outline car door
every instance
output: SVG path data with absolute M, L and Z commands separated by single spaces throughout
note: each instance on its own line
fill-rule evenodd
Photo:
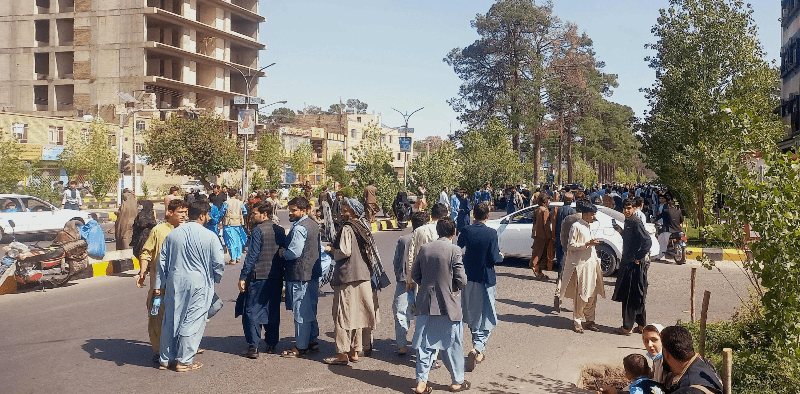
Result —
M 512 214 L 506 217 L 501 227 L 505 226 L 502 231 L 498 230 L 499 234 L 499 243 L 501 251 L 505 254 L 517 256 L 530 256 L 532 241 L 531 237 L 532 227 L 532 219 L 535 207 L 528 207 Z
M 0 222 L 2 222 L 2 228 L 9 229 L 8 233 L 11 234 L 9 220 L 13 221 L 15 225 L 12 233 L 23 233 L 28 231 L 29 223 L 25 207 L 17 197 L 0 197 Z
M 29 224 L 28 232 L 39 232 L 57 230 L 61 229 L 64 223 L 59 223 L 55 216 L 54 207 L 46 202 L 34 197 L 23 197 L 22 200 L 23 204 L 27 207 L 29 219 L 28 218 Z

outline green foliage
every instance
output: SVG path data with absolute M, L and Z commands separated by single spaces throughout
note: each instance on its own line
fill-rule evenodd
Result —
M 576 157 L 574 161 L 574 181 L 580 183 L 584 185 L 592 185 L 597 183 L 598 179 L 597 172 L 579 157 Z
M 258 148 L 253 154 L 253 161 L 265 172 L 264 177 L 264 184 L 272 189 L 276 189 L 280 187 L 282 166 L 282 161 L 285 155 L 283 138 L 277 133 L 265 132 L 259 136 L 257 144 Z
M 336 103 L 338 104 L 331 104 L 329 108 L 326 112 L 328 113 L 326 114 L 339 114 L 344 113 L 345 108 L 345 104 Z
M 262 174 L 262 170 L 255 170 L 249 182 L 249 186 L 250 188 L 249 192 L 253 192 L 257 189 L 263 191 L 267 190 L 271 188 L 266 178 Z
M 443 186 L 447 186 L 451 188 L 459 186 L 462 182 L 464 177 L 462 161 L 459 153 L 452 143 L 445 143 L 441 148 L 422 155 L 415 158 L 410 165 L 410 173 L 411 183 L 409 187 L 416 192 L 416 187 L 420 182 L 424 182 L 428 190 L 437 192 L 441 190 Z
M 515 184 L 520 181 L 523 169 L 522 163 L 517 155 L 511 148 L 509 137 L 510 133 L 499 120 L 492 119 L 484 129 L 470 131 L 462 137 L 461 160 L 463 171 L 463 177 L 460 186 L 472 192 L 489 181 L 494 188 L 500 188 L 507 184 Z M 435 191 L 429 187 L 428 191 Z
M 352 109 L 358 114 L 366 114 L 367 112 L 368 104 L 364 103 L 357 99 L 348 99 L 346 103 L 346 108 L 348 109 Z
M 276 123 L 293 123 L 296 115 L 295 111 L 285 107 L 281 107 L 273 110 L 272 114 L 268 119 Z
M 648 59 L 658 78 L 652 87 L 644 90 L 652 108 L 642 126 L 642 150 L 647 165 L 658 175 L 659 179 L 679 196 L 688 213 L 698 219 L 700 227 L 704 225 L 708 182 L 719 164 L 717 159 L 721 152 L 729 149 L 741 152 L 766 150 L 782 135 L 783 127 L 773 109 L 779 105 L 779 73 L 764 60 L 765 52 L 758 39 L 750 5 L 738 0 L 729 1 L 707 0 L 671 0 L 669 9 L 662 9 L 656 25 L 651 29 L 658 41 L 648 46 L 657 53 Z M 726 113 L 725 108 L 736 108 L 733 117 Z M 743 120 L 750 122 L 748 128 L 736 123 Z
M 353 188 L 349 186 L 345 186 L 340 189 L 340 191 L 342 191 L 344 197 L 351 198 L 352 198 L 355 196 L 355 192 Z
M 65 148 L 59 159 L 61 165 L 69 175 L 73 176 L 81 171 L 86 171 L 86 178 L 91 184 L 93 194 L 98 201 L 102 201 L 119 179 L 119 165 L 117 153 L 108 143 L 108 136 L 110 132 L 110 125 L 103 122 L 95 121 L 90 126 L 87 132 L 83 133 L 77 130 L 71 130 L 66 141 Z
M 297 197 L 304 196 L 304 192 L 302 188 L 295 187 L 291 187 L 289 193 L 289 200 L 294 199 L 292 198 Z
M 333 180 L 341 185 L 345 185 L 349 182 L 352 177 L 350 173 L 346 169 L 346 159 L 343 153 L 338 151 L 333 154 L 330 160 L 328 161 L 326 171 L 327 175 L 333 179 Z
M 236 140 L 232 138 L 228 129 L 227 121 L 213 114 L 203 113 L 198 120 L 190 120 L 180 116 L 172 116 L 165 122 L 155 122 L 143 133 L 145 142 L 142 154 L 148 157 L 148 163 L 159 169 L 164 169 L 171 174 L 184 175 L 202 181 L 206 188 L 210 187 L 208 180 L 209 175 L 220 174 L 238 168 L 241 164 L 241 159 L 238 152 Z
M 7 135 L 0 127 L 0 193 L 12 193 L 16 187 L 18 183 L 25 179 L 27 171 L 25 162 L 20 159 L 22 149 L 17 140 L 13 135 Z
M 739 248 L 752 250 L 752 257 L 743 262 L 756 289 L 761 292 L 761 285 L 765 289 L 762 300 L 766 318 L 763 323 L 775 345 L 785 356 L 795 358 L 800 354 L 800 300 L 800 201 L 800 163 L 795 156 L 771 150 L 763 151 L 763 166 L 758 166 L 756 161 L 735 151 L 727 152 L 720 158 L 722 162 L 717 180 L 721 193 L 726 194 L 726 203 L 730 210 L 725 213 L 723 233 L 731 234 L 731 239 Z M 744 223 L 748 223 L 760 238 L 749 243 L 745 243 L 749 234 L 744 233 Z
M 292 171 L 304 178 L 313 172 L 313 166 L 314 160 L 313 156 L 314 152 L 310 143 L 302 143 L 295 150 L 290 153 L 287 162 Z M 299 177 L 298 181 L 302 180 Z
M 324 113 L 320 107 L 313 105 L 308 105 L 301 111 L 305 114 L 309 114 L 314 115 L 322 114 Z
M 18 193 L 35 196 L 49 202 L 57 207 L 61 206 L 62 197 L 59 189 L 57 186 L 53 186 L 49 178 L 44 176 L 44 171 L 41 167 L 39 161 L 32 163 L 28 170 L 28 177 L 29 181 L 26 185 L 19 188 Z
M 392 213 L 391 206 L 397 193 L 402 189 L 396 173 L 391 165 L 393 152 L 381 142 L 380 126 L 371 122 L 364 131 L 360 143 L 353 151 L 353 161 L 357 163 L 353 176 L 357 182 L 355 190 L 357 196 L 362 196 L 365 188 L 370 181 L 374 181 L 378 190 L 377 197 L 378 205 L 388 214 Z
M 148 184 L 143 180 L 141 183 L 141 190 L 144 199 L 149 199 L 150 195 L 150 192 Z

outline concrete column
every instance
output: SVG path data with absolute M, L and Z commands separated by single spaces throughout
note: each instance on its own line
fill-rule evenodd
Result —
M 197 19 L 197 0 L 187 0 L 182 3 L 183 11 L 183 16 L 188 19 L 196 21 Z

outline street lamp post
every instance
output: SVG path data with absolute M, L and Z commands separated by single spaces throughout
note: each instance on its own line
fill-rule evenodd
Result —
M 415 113 L 423 109 L 425 107 L 422 107 L 414 111 L 409 114 L 406 112 L 405 114 L 394 108 L 391 108 L 402 115 L 404 119 L 404 138 L 408 138 L 408 122 L 410 117 Z M 407 189 L 408 185 L 408 151 L 404 155 L 404 185 Z
M 245 81 L 247 90 L 246 103 L 246 109 L 250 110 L 251 84 L 254 78 L 259 76 L 263 70 L 276 64 L 274 62 L 261 68 L 253 75 L 245 75 L 243 71 L 229 63 L 226 63 L 227 66 L 239 72 Z M 244 150 L 243 166 L 242 185 L 242 196 L 246 195 L 247 191 L 247 158 L 249 135 L 245 133 Z

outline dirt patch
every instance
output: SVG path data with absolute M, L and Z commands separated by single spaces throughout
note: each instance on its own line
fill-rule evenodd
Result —
M 582 370 L 579 385 L 582 388 L 590 390 L 599 390 L 598 385 L 608 385 L 620 389 L 625 387 L 631 383 L 625 376 L 623 367 L 616 365 L 601 364 L 599 365 L 592 365 L 584 366 Z

